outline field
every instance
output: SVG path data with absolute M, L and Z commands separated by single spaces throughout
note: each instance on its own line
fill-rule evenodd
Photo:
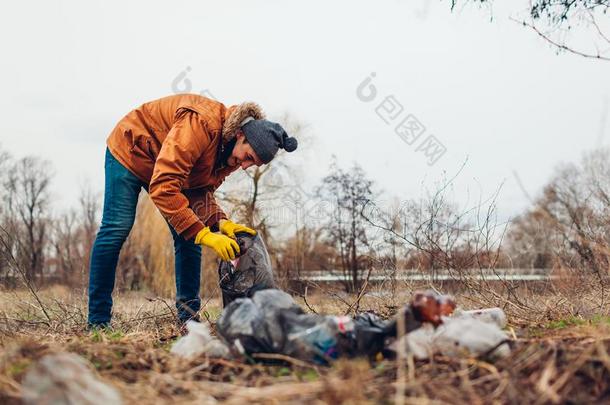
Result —
M 503 403 L 610 403 L 610 317 L 597 315 L 556 317 L 552 319 L 525 318 L 509 310 L 509 331 L 514 338 L 512 356 L 494 363 L 470 357 L 452 358 L 437 356 L 430 361 L 414 361 L 409 358 L 398 373 L 396 361 L 382 360 L 372 364 L 365 360 L 342 360 L 327 368 L 288 359 L 280 365 L 266 365 L 202 357 L 187 361 L 175 357 L 168 352 L 179 333 L 174 323 L 172 301 L 143 293 L 119 295 L 115 301 L 115 330 L 111 332 L 87 332 L 84 327 L 86 308 L 83 293 L 73 294 L 63 288 L 53 287 L 38 294 L 48 315 L 42 313 L 40 305 L 30 293 L 9 291 L 0 293 L 0 404 L 21 403 L 21 383 L 30 365 L 47 353 L 66 351 L 77 353 L 87 359 L 103 381 L 108 382 L 118 389 L 125 403 L 305 403 L 450 403 L 454 404 Z M 321 294 L 308 297 L 306 308 L 313 308 L 318 312 L 345 313 L 347 303 L 355 297 L 344 296 L 340 298 Z M 360 310 L 371 309 L 387 316 L 394 311 L 395 304 L 365 296 L 360 304 Z M 204 316 L 212 325 L 221 312 L 217 299 L 204 300 Z M 473 307 L 473 302 L 460 302 L 466 307 Z M 404 396 L 396 397 L 396 391 L 404 391 Z

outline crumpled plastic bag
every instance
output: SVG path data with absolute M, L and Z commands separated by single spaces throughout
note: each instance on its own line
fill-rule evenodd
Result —
M 103 382 L 95 375 L 87 361 L 75 353 L 65 353 L 50 354 L 45 356 L 30 368 L 23 381 L 23 400 L 25 404 L 39 405 L 43 404 L 64 405 L 82 404 L 91 405 L 121 404 L 121 398 L 117 390 L 110 385 Z
M 412 354 L 417 359 L 422 360 L 433 356 L 437 351 L 437 350 L 434 344 L 434 339 L 435 329 L 433 325 L 429 324 L 423 324 L 420 328 L 405 335 L 398 342 L 394 342 L 391 346 L 392 350 L 397 351 L 398 349 L 398 345 L 404 345 L 407 352 Z
M 437 353 L 449 356 L 457 356 L 462 355 L 479 356 L 483 355 L 492 359 L 506 357 L 510 354 L 509 339 L 507 334 L 495 322 L 501 318 L 478 318 L 469 313 L 462 312 L 453 317 L 445 317 L 442 324 L 435 329 L 432 325 L 426 324 L 402 338 L 402 344 L 406 345 L 407 351 L 412 353 L 416 359 L 426 359 Z
M 236 299 L 241 298 L 250 297 L 257 291 L 276 287 L 270 258 L 263 240 L 259 234 L 253 236 L 246 233 L 236 233 L 236 239 L 240 247 L 240 255 L 234 261 L 221 261 L 218 270 L 220 286 L 222 293 L 224 307 Z
M 192 321 L 187 321 L 186 326 L 188 333 L 177 340 L 171 348 L 170 352 L 179 356 L 187 358 L 195 357 L 204 353 L 211 357 L 224 358 L 230 358 L 231 356 L 229 349 L 224 343 L 217 338 L 211 335 L 208 325 L 203 323 Z
M 291 313 L 298 315 L 304 313 L 289 294 L 276 289 L 269 289 L 255 292 L 252 298 L 238 298 L 229 304 L 224 310 L 216 325 L 217 333 L 238 352 L 243 354 L 260 353 L 283 353 L 287 324 L 281 317 Z
M 448 356 L 456 356 L 462 354 L 467 354 L 477 356 L 483 355 L 492 358 L 502 358 L 507 357 L 510 353 L 510 348 L 508 344 L 508 335 L 494 323 L 485 322 L 479 319 L 466 317 L 458 317 L 444 323 L 437 331 L 435 335 L 435 344 L 441 353 Z
M 494 308 L 490 308 L 475 310 L 464 311 L 462 310 L 456 310 L 452 317 L 470 317 L 481 320 L 483 322 L 496 324 L 500 328 L 505 328 L 507 325 L 507 318 L 505 312 L 501 308 L 495 307 Z

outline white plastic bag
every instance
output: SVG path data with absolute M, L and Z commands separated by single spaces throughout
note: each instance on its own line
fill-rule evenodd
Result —
M 408 334 L 401 340 L 406 346 L 407 351 L 413 354 L 416 359 L 426 359 L 437 353 L 449 356 L 469 355 L 473 356 L 486 355 L 492 358 L 500 358 L 508 356 L 510 352 L 507 335 L 497 324 L 498 319 L 486 318 L 480 318 L 467 314 L 462 313 L 452 317 L 443 318 L 443 323 L 435 329 L 429 324 L 425 324 L 420 328 Z
M 407 334 L 402 340 L 406 346 L 407 353 L 412 353 L 416 359 L 426 359 L 432 356 L 438 350 L 434 345 L 435 330 L 432 324 L 426 323 L 419 328 Z
M 448 356 L 455 356 L 461 354 L 466 354 L 475 356 L 486 355 L 492 358 L 502 358 L 510 355 L 510 348 L 508 344 L 508 335 L 494 323 L 489 323 L 473 317 L 459 317 L 446 320 L 437 330 L 434 337 L 434 345 L 437 351 Z
M 460 310 L 456 310 L 452 316 L 452 318 L 461 317 L 468 317 L 475 318 L 487 323 L 491 323 L 495 324 L 499 327 L 502 328 L 506 327 L 507 323 L 507 319 L 506 315 L 502 309 L 496 307 L 494 308 L 489 308 L 476 310 L 464 311 Z
M 217 338 L 211 335 L 210 331 L 207 324 L 192 321 L 188 321 L 186 325 L 188 331 L 187 335 L 180 338 L 173 345 L 170 352 L 185 358 L 194 357 L 204 353 L 211 357 L 230 358 L 230 352 L 227 346 Z

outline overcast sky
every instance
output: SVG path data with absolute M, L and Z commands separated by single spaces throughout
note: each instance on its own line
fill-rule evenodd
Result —
M 467 158 L 468 162 L 455 183 L 455 197 L 463 204 L 490 194 L 505 181 L 499 202 L 503 218 L 517 213 L 529 203 L 512 172 L 518 173 L 526 190 L 535 196 L 559 162 L 577 160 L 585 150 L 610 143 L 610 118 L 602 125 L 604 98 L 610 98 L 610 64 L 555 52 L 534 33 L 507 18 L 517 10 L 497 4 L 492 11 L 474 6 L 450 12 L 450 1 L 186 1 L 27 1 L 6 3 L 0 16 L 0 41 L 2 45 L 0 145 L 17 157 L 32 153 L 52 161 L 56 173 L 53 189 L 58 208 L 75 203 L 80 182 L 90 181 L 95 189 L 103 190 L 105 139 L 118 119 L 138 104 L 167 95 L 190 84 L 191 92 L 208 91 L 227 105 L 249 100 L 259 102 L 272 118 L 287 112 L 307 125 L 315 140 L 305 158 L 293 160 L 303 165 L 306 184 L 315 184 L 325 173 L 333 153 L 345 167 L 357 161 L 385 192 L 407 199 L 422 194 L 422 182 L 431 186 L 446 173 L 451 177 Z M 426 127 L 426 132 L 411 146 L 394 133 L 395 124 L 410 113 Z M 405 109 L 393 124 L 386 124 L 374 110 L 386 96 L 393 96 Z M 417 145 L 432 134 L 446 147 L 446 153 L 431 167 Z M 356 88 L 373 71 L 377 98 L 367 103 L 357 97 Z M 184 71 L 189 82 L 175 80 Z

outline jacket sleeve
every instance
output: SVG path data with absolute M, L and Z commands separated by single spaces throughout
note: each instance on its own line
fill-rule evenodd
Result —
M 226 215 L 215 199 L 214 192 L 216 187 L 208 188 L 189 190 L 185 191 L 188 199 L 193 210 L 198 217 L 205 225 L 210 227 L 214 230 L 217 223 L 222 219 L 227 219 Z
M 206 226 L 193 209 L 193 203 L 200 200 L 192 198 L 198 193 L 191 193 L 183 190 L 183 186 L 193 167 L 202 154 L 211 144 L 211 139 L 206 127 L 197 113 L 188 110 L 184 110 L 179 113 L 175 122 L 163 143 L 155 164 L 149 188 L 149 193 L 151 198 L 164 217 L 177 232 L 186 239 L 191 239 Z M 199 203 L 197 209 L 203 218 L 207 213 L 205 206 Z M 210 207 L 217 206 L 212 195 L 209 199 L 212 203 Z

